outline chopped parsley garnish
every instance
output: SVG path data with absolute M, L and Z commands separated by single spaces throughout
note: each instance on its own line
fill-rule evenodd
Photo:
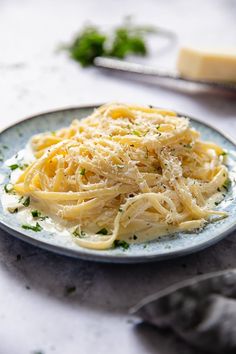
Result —
M 9 193 L 13 191 L 13 189 L 14 189 L 12 184 L 7 184 L 5 185 L 4 186 L 4 191 L 7 193 Z
M 23 170 L 27 168 L 29 165 L 27 164 L 19 165 L 21 164 L 13 164 L 9 166 L 8 167 L 13 171 L 19 168 L 19 169 Z
M 73 234 L 73 236 L 82 238 L 87 235 L 86 234 L 84 231 L 79 231 L 79 228 L 76 228 L 72 234 Z
M 186 148 L 192 148 L 192 145 L 190 144 L 184 144 L 183 146 Z
M 30 197 L 26 197 L 23 201 L 22 204 L 23 206 L 28 207 L 30 204 Z
M 119 247 L 123 248 L 123 250 L 127 250 L 129 247 L 130 246 L 129 243 L 125 242 L 127 241 L 121 240 L 115 240 L 113 244 L 114 248 Z
M 17 164 L 13 164 L 8 167 L 13 171 L 19 168 L 20 166 Z
M 48 218 L 48 216 L 42 216 L 42 213 L 40 211 L 36 210 L 32 210 L 31 213 L 33 218 L 39 218 L 40 220 L 44 220 Z
M 105 228 L 103 228 L 96 233 L 97 234 L 107 235 L 108 234 L 108 230 Z
M 81 176 L 85 175 L 86 170 L 84 169 L 86 168 L 81 168 L 80 171 L 80 175 L 83 175 Z
M 224 151 L 219 155 L 224 156 L 228 155 L 227 154 L 227 153 L 228 152 Z
M 159 128 L 160 128 L 160 124 L 156 126 L 157 131 Z
M 40 212 L 37 210 L 32 210 L 31 213 L 33 217 L 40 217 L 41 216 L 41 212 Z
M 123 212 L 123 209 L 121 208 L 118 209 L 119 212 Z
M 229 188 L 231 184 L 231 182 L 229 178 L 224 182 L 225 183 L 221 186 L 228 192 Z
M 220 203 L 221 202 L 215 202 L 215 204 L 217 207 Z
M 22 227 L 23 229 L 27 230 L 31 230 L 35 232 L 39 232 L 43 230 L 43 229 L 39 223 L 37 222 L 35 226 L 27 224 L 23 224 Z
M 11 211 L 9 211 L 13 214 L 19 213 L 18 212 L 18 208 L 16 208 Z

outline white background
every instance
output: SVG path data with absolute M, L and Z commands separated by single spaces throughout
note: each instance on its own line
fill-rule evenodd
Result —
M 169 53 L 161 57 L 154 52 L 151 58 L 153 64 L 173 70 L 178 46 L 186 43 L 218 47 L 236 46 L 236 2 L 232 0 L 192 0 L 142 0 L 99 0 L 66 0 L 0 0 L 0 129 L 27 116 L 40 112 L 67 106 L 114 101 L 141 103 L 171 108 L 195 116 L 204 121 L 209 122 L 235 137 L 236 113 L 236 97 L 198 90 L 170 90 L 153 85 L 130 81 L 104 74 L 96 69 L 82 69 L 68 58 L 66 54 L 55 51 L 60 44 L 67 41 L 88 20 L 107 28 L 111 25 L 118 24 L 125 15 L 133 15 L 136 22 L 154 24 L 174 30 L 178 34 L 179 42 Z M 0 231 L 0 354 L 28 354 L 41 350 L 44 354 L 55 353 L 63 354 L 118 353 L 132 354 L 147 353 L 194 353 L 191 349 L 168 333 L 161 334 L 150 328 L 133 326 L 127 315 L 128 309 L 143 297 L 176 281 L 197 274 L 236 266 L 235 256 L 236 246 L 233 236 L 198 254 L 171 261 L 153 264 L 128 266 L 98 264 L 74 260 L 51 254 L 25 244 Z M 65 296 L 65 286 L 76 286 L 76 293 Z M 17 262 L 17 254 L 23 258 Z

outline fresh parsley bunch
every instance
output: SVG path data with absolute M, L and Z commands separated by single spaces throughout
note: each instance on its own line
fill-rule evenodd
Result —
M 69 51 L 71 58 L 77 61 L 84 67 L 92 65 L 95 58 L 101 56 L 115 57 L 120 59 L 124 59 L 128 55 L 132 54 L 145 56 L 147 53 L 146 35 L 149 33 L 156 33 L 156 29 L 151 27 L 144 27 L 133 25 L 129 19 L 126 19 L 122 25 L 107 34 L 101 31 L 98 27 L 92 26 L 87 26 L 80 32 L 66 49 Z

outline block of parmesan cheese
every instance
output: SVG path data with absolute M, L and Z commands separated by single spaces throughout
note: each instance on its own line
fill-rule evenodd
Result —
M 236 82 L 236 48 L 231 50 L 210 50 L 198 49 L 185 47 L 180 50 L 177 63 L 177 69 L 181 75 L 187 78 L 198 80 L 203 80 L 223 82 Z

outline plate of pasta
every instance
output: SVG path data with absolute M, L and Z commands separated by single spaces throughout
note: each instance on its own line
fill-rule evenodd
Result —
M 1 192 L 0 215 L 0 227 L 15 236 L 34 245 L 62 254 L 84 259 L 109 262 L 142 262 L 164 259 L 192 253 L 216 243 L 236 228 L 235 182 L 236 174 L 236 151 L 234 142 L 216 129 L 184 114 L 179 114 L 171 110 L 146 106 L 116 103 L 104 104 L 106 105 L 71 108 L 40 114 L 21 121 L 0 133 L 0 184 Z

